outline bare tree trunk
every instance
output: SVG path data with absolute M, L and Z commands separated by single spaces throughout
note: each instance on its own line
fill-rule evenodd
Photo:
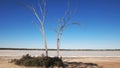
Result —
M 45 32 L 43 32 L 44 34 L 43 39 L 44 37 L 44 44 L 45 48 L 46 56 L 48 56 L 48 52 L 47 43 L 46 39 Z
M 58 28 L 56 38 L 57 36 L 57 57 L 59 57 L 59 53 L 60 43 L 60 38 L 61 40 L 60 35 L 60 31 L 61 33 L 60 27 L 61 29 L 60 19 L 58 22 Z
M 57 42 L 57 57 L 59 57 L 59 53 L 60 45 L 60 39 L 58 37 Z
M 45 48 L 46 56 L 48 56 L 48 52 L 47 45 L 46 38 L 44 42 Z

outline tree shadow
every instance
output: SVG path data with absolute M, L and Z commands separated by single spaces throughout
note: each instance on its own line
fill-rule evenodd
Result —
M 102 68 L 104 67 L 97 65 L 99 64 L 93 63 L 89 63 L 77 62 L 64 62 L 64 68 Z

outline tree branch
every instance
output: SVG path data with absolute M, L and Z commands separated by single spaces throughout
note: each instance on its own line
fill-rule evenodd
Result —
M 33 12 L 35 16 L 38 20 L 40 22 L 41 26 L 44 26 L 44 22 L 41 20 L 34 7 L 32 7 Z

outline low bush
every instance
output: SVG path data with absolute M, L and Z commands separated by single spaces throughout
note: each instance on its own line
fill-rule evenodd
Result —
M 63 66 L 63 62 L 62 59 L 61 59 L 58 57 L 51 57 L 43 56 L 35 57 L 31 57 L 29 54 L 25 55 L 21 58 L 19 59 L 14 59 L 10 61 L 14 63 L 17 65 L 30 66 L 46 66 L 44 67 L 49 68 L 50 66 L 54 67 L 52 66 L 59 66 L 57 67 Z

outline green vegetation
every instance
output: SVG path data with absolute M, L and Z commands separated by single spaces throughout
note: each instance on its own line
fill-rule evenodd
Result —
M 41 66 L 42 66 L 47 68 L 56 66 L 59 67 L 63 67 L 64 64 L 63 63 L 62 59 L 61 59 L 57 57 L 52 57 L 42 56 L 36 57 L 32 57 L 28 54 L 26 55 L 23 56 L 23 57 L 19 59 L 15 59 L 11 60 L 11 62 L 17 64 L 15 65 L 28 66 L 38 66 L 36 67 Z

